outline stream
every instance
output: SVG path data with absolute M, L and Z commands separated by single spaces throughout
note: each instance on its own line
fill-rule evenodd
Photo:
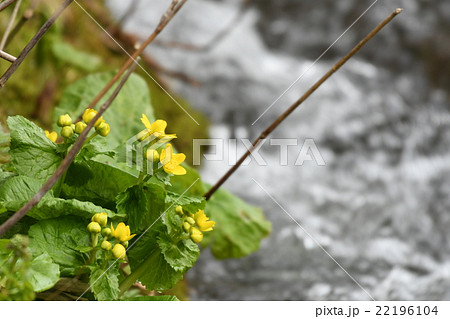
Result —
M 243 259 L 219 261 L 214 259 L 208 249 L 203 251 L 197 264 L 187 274 L 191 300 L 371 300 L 438 300 L 450 300 L 450 67 L 450 2 L 443 0 L 364 1 L 300 0 L 256 0 L 226 37 L 209 51 L 194 52 L 152 44 L 147 51 L 164 67 L 182 72 L 200 81 L 203 86 L 195 87 L 173 78 L 164 78 L 174 91 L 208 116 L 212 123 L 210 135 L 214 138 L 252 139 L 295 101 L 339 59 L 395 8 L 402 7 L 404 11 L 270 135 L 277 139 L 293 139 L 299 144 L 288 147 L 284 163 L 280 156 L 280 147 L 266 142 L 259 151 L 266 165 L 251 160 L 229 179 L 224 186 L 250 203 L 261 207 L 273 226 L 273 233 L 263 241 L 259 251 Z M 186 43 L 198 46 L 206 44 L 236 16 L 240 4 L 238 0 L 190 0 L 159 37 L 160 41 Z M 153 30 L 170 1 L 142 1 L 123 28 L 144 37 Z M 226 151 L 224 161 L 203 161 L 201 172 L 205 182 L 214 183 L 229 167 L 230 151 Z M 316 157 L 299 165 L 295 164 L 305 140 L 312 140 L 326 165 L 319 165 Z M 107 0 L 112 12 L 119 17 L 128 7 L 128 1 Z M 371 5 L 370 9 L 315 63 L 316 59 Z M 238 141 L 236 153 L 241 155 L 246 148 Z M 197 125 L 187 115 L 185 125 Z

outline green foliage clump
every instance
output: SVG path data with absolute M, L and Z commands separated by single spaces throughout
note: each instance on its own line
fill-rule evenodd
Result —
M 133 299 L 138 300 L 176 300 L 167 296 L 146 297 L 130 296 L 129 288 L 139 280 L 148 290 L 163 292 L 174 287 L 199 258 L 200 250 L 197 244 L 210 245 L 215 256 L 219 258 L 234 258 L 246 256 L 258 249 L 260 241 L 270 233 L 270 225 L 259 210 L 250 206 L 226 191 L 220 191 L 207 203 L 203 197 L 205 187 L 197 171 L 182 162 L 186 157 L 180 153 L 175 153 L 168 142 L 176 136 L 165 133 L 165 121 L 155 120 L 148 90 L 143 79 L 134 74 L 129 80 L 101 121 L 96 124 L 97 128 L 106 120 L 110 128 L 109 134 L 99 135 L 97 129 L 89 136 L 76 158 L 62 178 L 13 230 L 5 236 L 4 245 L 9 244 L 17 233 L 28 236 L 29 246 L 21 256 L 25 261 L 19 264 L 22 268 L 6 283 L 0 281 L 0 291 L 10 299 L 33 299 L 33 294 L 51 289 L 63 277 L 75 278 L 87 285 L 83 298 L 101 300 Z M 16 211 L 32 197 L 55 171 L 79 135 L 76 130 L 69 136 L 56 138 L 22 116 L 11 116 L 7 121 L 10 131 L 9 164 L 3 165 L 0 174 L 0 220 L 4 220 Z M 66 89 L 59 105 L 55 110 L 55 130 L 73 125 L 72 120 L 81 114 L 94 94 L 100 90 L 113 74 L 99 73 L 77 81 Z M 13 251 L 1 256 L 3 270 L 18 264 Z M 158 154 L 157 160 L 142 160 L 148 149 Z M 83 122 L 89 122 L 88 116 L 83 116 Z

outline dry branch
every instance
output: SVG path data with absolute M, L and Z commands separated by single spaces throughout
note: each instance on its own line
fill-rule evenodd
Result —
M 0 4 L 0 11 L 2 11 L 3 10 L 16 1 L 17 0 L 6 0 L 1 3 Z
M 13 40 L 16 35 L 24 25 L 25 23 L 31 19 L 34 15 L 35 9 L 39 1 L 40 0 L 33 0 L 28 8 L 26 9 L 21 18 L 12 30 L 6 42 L 5 47 L 7 47 L 9 43 Z
M 225 174 L 204 196 L 208 200 L 217 190 L 239 167 L 249 155 L 251 155 L 256 146 L 271 133 L 299 106 L 310 96 L 325 82 L 349 60 L 370 40 L 385 26 L 394 19 L 397 15 L 401 13 L 403 9 L 397 9 L 390 14 L 387 18 L 376 27 L 346 55 L 338 62 L 320 79 L 302 96 L 283 113 L 268 127 L 264 130 L 256 140 L 252 143 L 252 147 L 238 160 L 236 164 L 229 169 Z
M 2 58 L 10 62 L 14 62 L 17 58 L 1 50 L 0 51 L 0 58 Z
M 12 28 L 18 12 L 21 4 L 22 0 L 18 0 L 15 6 L 12 14 L 9 21 L 6 29 L 1 40 L 0 45 L 0 50 L 3 50 Z
M 29 53 L 40 40 L 66 8 L 74 1 L 72 0 L 65 0 L 55 11 L 52 15 L 44 24 L 36 34 L 25 47 L 22 51 L 17 58 L 7 70 L 0 79 L 0 87 L 3 87 L 7 81 L 22 63 Z

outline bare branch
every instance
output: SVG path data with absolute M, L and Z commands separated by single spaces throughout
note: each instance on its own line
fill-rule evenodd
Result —
M 0 42 L 0 50 L 3 50 L 12 28 L 18 12 L 21 4 L 22 0 L 18 0 L 15 6 L 12 14 L 9 21 L 6 29 Z
M 11 32 L 6 42 L 5 47 L 7 47 L 9 43 L 13 40 L 16 35 L 27 21 L 28 21 L 34 16 L 34 12 L 39 0 L 32 0 L 31 4 L 30 4 L 29 8 L 26 9 L 21 18 Z
M 3 10 L 16 1 L 17 0 L 6 0 L 1 3 L 0 4 L 0 11 L 2 11 Z
M 0 51 L 0 58 L 2 58 L 10 62 L 14 62 L 17 58 L 1 50 Z
M 313 93 L 337 71 L 350 59 L 370 40 L 385 26 L 395 18 L 399 14 L 404 10 L 401 9 L 397 9 L 390 14 L 387 18 L 376 27 L 348 53 L 338 62 L 320 79 L 301 97 L 283 113 L 268 127 L 260 135 L 253 143 L 251 148 L 238 160 L 236 164 L 229 169 L 226 173 L 204 196 L 208 201 L 217 190 L 239 167 L 249 155 L 251 155 L 256 146 L 271 133 L 299 106 Z
M 110 97 L 100 108 L 96 115 L 89 123 L 80 135 L 68 153 L 54 173 L 34 196 L 5 222 L 0 227 L 0 237 L 22 218 L 35 206 L 36 206 L 48 191 L 54 186 L 69 167 L 82 147 L 86 139 L 89 132 L 93 127 L 96 122 L 109 107 L 112 103 L 135 68 L 137 64 L 133 64 L 130 68 Z
M 8 80 L 21 64 L 29 53 L 40 40 L 66 8 L 74 1 L 72 0 L 65 0 L 56 10 L 53 14 L 44 24 L 41 28 L 25 47 L 19 55 L 15 61 L 7 70 L 0 79 L 0 87 L 3 87 Z

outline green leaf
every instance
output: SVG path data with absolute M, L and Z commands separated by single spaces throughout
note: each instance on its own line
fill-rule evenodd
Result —
M 35 292 L 39 292 L 47 290 L 51 288 L 58 282 L 60 276 L 59 266 L 53 262 L 51 258 L 47 253 L 43 253 L 32 260 L 30 270 L 30 278 L 29 280 Z
M 19 174 L 28 176 L 42 180 L 47 180 L 55 171 L 62 161 L 62 154 L 57 152 L 56 144 L 50 141 L 45 135 L 44 131 L 33 123 L 21 116 L 14 116 L 8 118 L 7 122 L 11 132 L 11 138 L 10 153 L 12 162 L 16 170 Z
M 59 198 L 53 198 L 50 191 L 27 215 L 36 219 L 49 219 L 67 215 L 75 215 L 87 218 L 92 217 L 95 213 L 106 212 L 110 218 L 116 216 L 113 212 L 104 208 L 95 205 L 90 202 L 84 202 L 74 199 L 67 200 Z M 0 186 L 0 203 L 6 207 L 9 211 L 16 211 L 22 207 L 41 187 L 43 182 L 26 176 L 16 176 L 9 179 Z
M 173 242 L 171 237 L 166 233 L 162 233 L 158 239 L 158 244 L 161 250 L 164 255 L 166 261 L 177 271 L 186 271 L 192 267 L 198 259 L 200 252 L 198 247 L 192 240 L 188 239 L 184 239 L 176 243 Z
M 164 211 L 166 194 L 164 187 L 159 184 L 151 183 L 147 183 L 145 184 L 135 185 L 129 188 L 117 196 L 117 212 L 128 216 L 128 223 L 130 226 L 132 233 L 141 233 L 156 222 Z
M 14 211 L 18 210 L 21 206 L 30 200 L 39 190 L 44 182 L 44 181 L 29 177 L 25 176 L 15 176 L 6 180 L 0 187 L 0 201 L 6 209 Z M 51 192 L 48 192 L 44 198 L 47 198 L 51 196 Z
M 180 301 L 176 296 L 168 295 L 162 295 L 160 296 L 146 296 L 136 297 L 132 298 L 122 299 L 122 301 Z
M 115 263 L 114 265 L 105 269 L 100 268 L 96 268 L 91 271 L 89 282 L 92 291 L 97 300 L 103 301 L 110 300 L 114 300 L 118 299 L 119 295 L 119 282 L 118 278 L 119 274 L 119 263 Z
M 136 183 L 137 178 L 128 173 L 108 165 L 90 160 L 88 161 L 81 161 L 73 163 L 69 168 L 66 175 L 65 182 L 62 187 L 62 195 L 66 198 L 73 198 L 84 201 L 90 201 L 95 204 L 106 208 L 115 209 L 117 195 L 125 190 L 132 185 Z
M 205 211 L 209 216 L 216 223 L 213 231 L 205 233 L 204 243 L 210 242 L 212 252 L 215 257 L 219 259 L 244 257 L 258 250 L 262 239 L 271 233 L 271 224 L 265 218 L 260 209 L 247 204 L 240 199 L 224 189 L 219 189 L 210 199 L 207 203 Z
M 201 197 L 205 192 L 204 186 L 201 180 L 200 174 L 193 168 L 185 163 L 180 164 L 185 168 L 187 172 L 185 175 L 177 176 L 172 177 L 170 181 L 173 186 L 167 187 L 168 191 L 170 191 L 181 194 L 185 193 L 185 195 L 192 196 L 196 196 Z
M 90 245 L 90 237 L 86 228 L 87 222 L 77 217 L 68 216 L 55 219 L 43 220 L 30 227 L 29 233 L 30 241 L 30 247 L 35 255 L 46 252 L 53 260 L 56 263 L 60 266 L 61 276 L 71 276 L 75 275 L 78 268 L 84 266 L 88 258 L 88 254 L 77 251 L 77 247 Z
M 101 59 L 99 56 L 91 54 L 81 51 L 70 44 L 66 42 L 60 40 L 52 41 L 51 51 L 55 58 L 62 62 L 70 64 L 80 69 L 91 72 L 98 68 L 101 64 Z
M 2 238 L 10 238 L 14 236 L 16 234 L 28 234 L 28 231 L 31 226 L 37 222 L 36 220 L 26 215 L 18 222 L 11 227 L 6 233 L 2 235 Z M 0 224 L 2 224 L 14 214 L 14 212 L 6 212 L 8 213 L 0 214 Z
M 111 158 L 116 154 L 116 152 L 110 149 L 106 140 L 102 138 L 94 138 L 87 144 L 82 148 L 77 156 L 77 157 L 82 158 L 85 160 L 88 160 L 100 155 L 105 155 Z
M 110 108 L 103 116 L 106 122 L 110 124 L 111 131 L 107 138 L 110 149 L 115 149 L 119 146 L 125 148 L 126 141 L 141 131 L 144 127 L 140 120 L 141 114 L 145 113 L 150 120 L 154 119 L 148 88 L 145 80 L 136 74 L 132 74 L 112 104 Z M 109 72 L 105 73 L 99 73 L 90 75 L 80 80 L 71 85 L 64 91 L 63 96 L 59 105 L 54 112 L 54 116 L 55 124 L 59 115 L 68 113 L 73 118 L 78 117 L 95 97 L 106 85 L 116 72 Z M 97 105 L 100 106 L 111 94 L 115 87 L 113 87 Z
M 202 197 L 186 196 L 171 192 L 168 192 L 166 199 L 167 206 L 173 205 L 172 206 L 172 208 L 176 208 L 178 206 L 182 206 L 185 211 L 195 214 L 199 209 L 203 210 L 205 208 L 206 202 L 204 198 Z
M 179 281 L 183 278 L 183 272 L 174 270 L 166 260 L 157 243 L 158 230 L 152 229 L 146 233 L 137 241 L 135 243 L 127 253 L 132 271 L 136 271 L 142 263 L 146 262 L 144 269 L 141 268 L 142 274 L 138 279 L 140 281 L 145 285 L 148 290 L 152 290 L 163 291 L 172 288 Z
M 90 202 L 85 202 L 74 199 L 69 199 L 67 200 L 59 198 L 47 198 L 40 201 L 38 205 L 30 211 L 29 216 L 38 219 L 47 219 L 59 217 L 61 216 L 72 215 L 83 217 L 89 220 L 94 214 L 103 212 L 107 213 L 109 218 L 113 218 L 117 215 L 112 211 L 96 205 Z

